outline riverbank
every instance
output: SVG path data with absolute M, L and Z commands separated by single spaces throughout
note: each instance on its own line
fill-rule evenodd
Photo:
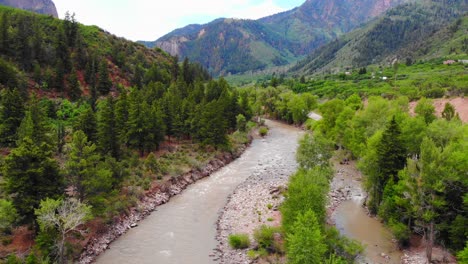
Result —
M 137 226 L 139 221 L 143 220 L 153 212 L 159 206 L 168 202 L 174 196 L 180 193 L 190 185 L 210 175 L 214 172 L 220 169 L 236 159 L 244 152 L 250 143 L 239 146 L 234 152 L 224 152 L 217 155 L 205 165 L 200 168 L 195 168 L 177 177 L 173 177 L 163 183 L 154 185 L 147 191 L 142 199 L 138 201 L 137 205 L 129 209 L 128 213 L 115 219 L 112 224 L 102 227 L 99 233 L 90 239 L 81 254 L 78 262 L 83 264 L 93 262 L 97 256 L 106 250 L 112 242 L 132 228 Z
M 216 238 L 218 242 L 215 257 L 221 264 L 254 263 L 247 255 L 247 250 L 235 250 L 230 247 L 228 243 L 228 236 L 237 233 L 248 233 L 252 242 L 254 230 L 263 225 L 274 226 L 280 226 L 281 217 L 278 209 L 280 205 L 284 200 L 282 192 L 286 187 L 290 176 L 297 170 L 297 164 L 295 160 L 295 155 L 298 144 L 298 138 L 304 133 L 297 128 L 282 123 L 276 122 L 282 128 L 295 132 L 288 135 L 281 135 L 282 132 L 269 124 L 271 134 L 260 140 L 267 142 L 272 140 L 272 137 L 282 137 L 287 142 L 287 149 L 278 145 L 277 150 L 272 149 L 270 154 L 266 160 L 259 160 L 252 173 L 243 183 L 238 186 L 228 199 L 227 203 L 221 211 L 217 223 L 217 234 Z M 280 153 L 285 150 L 287 153 Z

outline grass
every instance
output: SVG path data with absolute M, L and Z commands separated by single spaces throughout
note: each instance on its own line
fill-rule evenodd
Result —
M 228 236 L 229 245 L 234 249 L 244 249 L 249 247 L 250 245 L 250 240 L 248 235 L 246 234 L 232 234 Z

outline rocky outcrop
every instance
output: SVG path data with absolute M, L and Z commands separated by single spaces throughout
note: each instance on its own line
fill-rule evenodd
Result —
M 53 1 L 51 0 L 0 0 L 0 5 L 4 5 L 22 9 L 42 14 L 51 15 L 57 18 L 58 18 L 58 13 L 55 5 Z
M 166 203 L 174 196 L 180 193 L 190 185 L 195 182 L 210 175 L 234 160 L 242 154 L 247 146 L 242 146 L 234 153 L 224 153 L 217 156 L 206 165 L 199 169 L 194 169 L 178 177 L 174 177 L 162 184 L 154 187 L 147 192 L 143 199 L 141 199 L 136 207 L 130 209 L 128 214 L 123 215 L 114 221 L 111 225 L 106 227 L 104 232 L 101 232 L 99 236 L 91 239 L 80 256 L 79 263 L 89 263 L 93 262 L 95 258 L 109 247 L 110 243 L 119 237 L 131 228 L 137 226 L 137 222 L 143 219 L 154 211 L 158 206 Z

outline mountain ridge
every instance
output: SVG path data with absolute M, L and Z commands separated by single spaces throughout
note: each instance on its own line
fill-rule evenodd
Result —
M 384 0 L 375 2 L 370 0 L 363 0 L 355 1 L 347 0 L 317 1 L 307 0 L 301 6 L 276 14 L 255 20 L 244 19 L 218 18 L 206 24 L 193 24 L 173 31 L 153 42 L 144 41 L 140 42 L 150 47 L 158 47 L 173 55 L 199 62 L 215 75 L 227 75 L 260 70 L 275 66 L 282 66 L 296 61 L 322 45 L 350 30 L 391 7 L 408 1 L 406 0 Z
M 52 15 L 53 17 L 58 18 L 58 13 L 55 5 L 53 1 L 51 0 L 0 0 L 0 5 L 4 5 L 29 11 L 35 12 L 36 13 L 48 15 Z

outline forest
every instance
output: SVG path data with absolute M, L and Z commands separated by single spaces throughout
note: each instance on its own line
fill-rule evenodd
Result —
M 117 38 L 96 28 L 80 25 L 69 14 L 64 21 L 1 6 L 0 105 L 1 186 L 0 219 L 3 246 L 9 246 L 15 227 L 27 226 L 37 242 L 25 261 L 31 263 L 54 261 L 65 263 L 79 252 L 81 245 L 66 240 L 83 224 L 92 219 L 107 223 L 133 206 L 151 186 L 154 181 L 162 181 L 178 175 L 194 167 L 200 167 L 220 152 L 228 152 L 249 141 L 244 132 L 231 133 L 237 130 L 239 121 L 243 132 L 251 114 L 244 96 L 221 79 L 213 80 L 203 68 L 186 60 L 181 62 L 159 50 L 149 50 L 138 44 Z M 21 262 L 13 254 L 7 259 L 7 263 Z
M 430 260 L 432 246 L 437 244 L 458 255 L 461 262 L 468 261 L 468 183 L 467 128 L 452 105 L 446 104 L 441 116 L 437 116 L 431 98 L 466 95 L 466 64 L 443 65 L 444 58 L 350 68 L 348 73 L 331 73 L 297 78 L 277 75 L 253 86 L 235 88 L 222 78 L 215 80 L 199 64 L 171 56 L 159 49 L 151 49 L 112 35 L 96 27 L 80 25 L 70 13 L 62 20 L 0 6 L 0 234 L 2 254 L 6 263 L 69 263 L 81 252 L 86 235 L 81 228 L 85 224 L 104 226 L 130 211 L 153 185 L 174 179 L 185 172 L 202 167 L 218 154 L 235 152 L 238 147 L 249 143 L 248 132 L 259 115 L 301 127 L 311 132 L 301 140 L 297 156 L 299 169 L 291 178 L 281 210 L 283 220 L 280 229 L 263 228 L 255 233 L 261 247 L 249 254 L 255 257 L 265 252 L 285 255 L 290 263 L 351 263 L 362 250 L 361 245 L 340 235 L 338 231 L 326 224 L 326 200 L 333 169 L 329 159 L 333 156 L 357 160 L 359 169 L 365 174 L 364 185 L 368 194 L 365 206 L 389 227 L 402 247 L 408 246 L 412 235 L 418 235 L 427 240 L 427 255 Z M 13 239 L 21 229 L 35 241 L 26 255 L 16 256 Z M 285 239 L 284 247 L 273 243 L 274 233 L 281 233 Z M 317 111 L 324 118 L 318 122 L 307 118 L 310 111 Z M 411 101 L 418 101 L 414 111 L 409 107 Z M 233 238 L 234 244 L 242 242 L 243 237 Z M 331 49 L 345 44 L 338 40 Z

